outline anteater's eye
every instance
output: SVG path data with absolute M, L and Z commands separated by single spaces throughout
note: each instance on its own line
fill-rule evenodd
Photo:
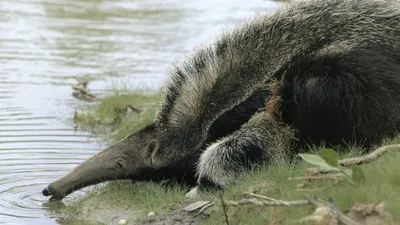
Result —
M 124 162 L 123 164 L 122 160 L 118 160 L 117 163 L 117 167 L 120 169 L 124 169 Z

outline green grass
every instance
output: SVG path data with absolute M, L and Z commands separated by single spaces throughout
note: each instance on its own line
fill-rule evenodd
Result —
M 304 195 L 317 196 L 323 200 L 334 199 L 343 211 L 356 203 L 373 203 L 384 201 L 389 212 L 398 218 L 400 214 L 400 199 L 399 195 L 400 185 L 400 153 L 394 152 L 386 155 L 371 164 L 361 166 L 366 176 L 366 183 L 354 186 L 347 182 L 335 183 L 329 180 L 315 181 L 302 188 L 307 190 L 300 191 L 298 185 L 303 181 L 289 181 L 288 178 L 303 176 L 305 168 L 313 166 L 303 161 L 293 164 L 286 162 L 276 162 L 261 169 L 244 174 L 233 184 L 228 187 L 223 193 L 224 200 L 237 200 L 244 197 L 243 192 L 248 191 L 274 198 L 284 200 L 304 200 Z M 147 182 L 134 183 L 129 181 L 112 181 L 101 187 L 97 187 L 85 197 L 74 199 L 64 208 L 59 212 L 72 218 L 77 217 L 85 211 L 85 218 L 93 217 L 95 221 L 99 213 L 95 205 L 101 204 L 108 205 L 109 209 L 124 211 L 127 218 L 132 218 L 145 222 L 148 213 L 152 211 L 159 215 L 167 215 L 177 206 L 181 207 L 185 204 L 199 200 L 210 200 L 216 203 L 210 217 L 204 221 L 204 224 L 224 224 L 224 217 L 217 192 L 200 193 L 195 199 L 188 199 L 183 196 L 189 190 L 177 185 L 166 187 L 158 184 Z M 110 126 L 113 131 L 105 138 L 115 141 L 144 126 L 153 119 L 160 99 L 160 94 L 150 95 L 135 92 L 127 94 L 116 94 L 105 98 L 97 105 L 78 115 L 76 122 L 87 127 Z M 262 207 L 249 206 L 229 207 L 228 213 L 231 224 L 295 224 L 297 220 L 313 212 L 311 207 L 280 207 L 262 208 Z M 142 109 L 141 113 L 133 114 L 128 119 L 124 117 L 126 105 Z M 359 155 L 360 151 L 356 148 L 350 148 L 349 152 L 341 156 L 341 158 Z M 393 143 L 400 143 L 400 138 L 389 141 Z M 129 217 L 130 212 L 133 216 Z
M 184 196 L 185 190 L 179 186 L 167 187 L 151 182 L 144 182 L 118 181 L 109 182 L 102 186 L 93 188 L 84 197 L 77 197 L 67 200 L 66 206 L 59 209 L 58 213 L 60 216 L 69 220 L 74 219 L 82 219 L 105 222 L 115 215 L 112 211 L 120 211 L 124 219 L 140 221 L 146 219 L 149 212 L 156 212 L 158 215 L 161 212 L 168 212 L 173 205 L 185 202 Z
M 400 160 L 400 154 L 394 153 L 385 156 L 373 163 L 368 165 L 363 165 L 362 168 L 366 176 L 366 182 L 361 185 L 354 186 L 344 182 L 336 184 L 332 181 L 328 180 L 320 181 L 313 181 L 308 187 L 302 188 L 310 191 L 298 191 L 297 185 L 302 181 L 289 181 L 288 177 L 295 177 L 304 176 L 304 169 L 311 166 L 304 161 L 292 166 L 287 163 L 281 163 L 269 166 L 257 172 L 253 172 L 242 177 L 224 193 L 224 199 L 237 200 L 244 197 L 241 193 L 245 191 L 251 191 L 261 195 L 283 200 L 304 200 L 304 195 L 315 196 L 327 201 L 329 198 L 333 198 L 337 203 L 341 209 L 348 209 L 355 203 L 366 203 L 370 204 L 382 201 L 386 202 L 387 210 L 393 215 L 400 216 L 400 198 L 398 192 L 400 185 L 400 167 L 397 165 Z M 239 208 L 230 210 L 229 209 L 231 224 L 290 224 L 310 213 L 311 207 L 283 207 L 265 208 L 250 206 L 243 206 Z M 212 214 L 205 224 L 223 224 L 223 216 L 222 211 L 220 208 L 217 212 Z M 315 189 L 327 187 L 328 188 L 315 191 Z

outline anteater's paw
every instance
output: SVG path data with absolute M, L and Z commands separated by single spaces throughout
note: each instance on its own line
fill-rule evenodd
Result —
M 222 140 L 215 143 L 210 146 L 204 151 L 200 157 L 199 162 L 197 168 L 197 176 L 199 187 L 202 189 L 212 189 L 216 188 L 218 189 L 223 188 L 227 185 L 233 182 L 236 177 L 237 177 L 238 167 L 237 168 L 238 163 L 233 163 L 232 157 L 233 158 L 234 150 L 229 142 L 230 141 Z

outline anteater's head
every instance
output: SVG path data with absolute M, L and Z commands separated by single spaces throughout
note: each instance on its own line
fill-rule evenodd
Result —
M 145 128 L 128 136 L 120 141 L 90 158 L 79 165 L 64 176 L 48 185 L 42 192 L 44 196 L 52 196 L 50 200 L 60 200 L 69 194 L 84 187 L 106 181 L 121 179 L 144 180 L 158 180 L 167 179 L 171 176 L 185 172 L 182 168 L 187 167 L 189 161 L 182 158 L 177 157 L 178 153 L 184 148 L 188 148 L 188 141 L 184 141 L 170 130 L 166 131 L 160 129 L 153 125 L 150 125 Z

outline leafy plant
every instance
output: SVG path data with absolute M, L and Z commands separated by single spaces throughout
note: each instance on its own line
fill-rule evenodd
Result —
M 305 161 L 309 163 L 320 167 L 328 170 L 341 172 L 350 182 L 355 183 L 362 183 L 365 179 L 364 173 L 363 172 L 360 166 L 354 165 L 351 169 L 347 168 L 342 168 L 339 164 L 339 157 L 336 151 L 332 149 L 326 149 L 328 148 L 320 150 L 318 154 L 299 154 L 299 158 L 300 157 Z

